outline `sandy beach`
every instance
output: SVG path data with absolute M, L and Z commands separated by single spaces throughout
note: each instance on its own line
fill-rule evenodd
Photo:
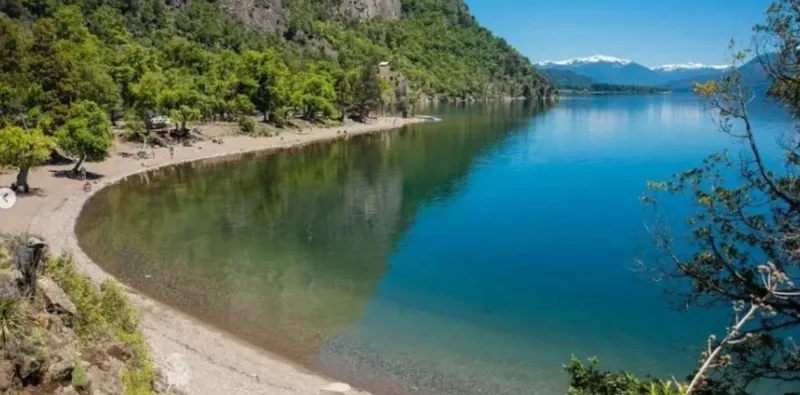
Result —
M 19 197 L 15 206 L 8 210 L 0 210 L 0 231 L 7 233 L 27 232 L 39 235 L 45 239 L 53 253 L 70 252 L 75 258 L 76 265 L 98 283 L 110 277 L 79 248 L 74 230 L 76 220 L 85 202 L 102 187 L 118 182 L 128 176 L 156 168 L 184 162 L 254 151 L 286 148 L 400 127 L 407 124 L 425 122 L 422 118 L 380 118 L 368 124 L 353 124 L 332 128 L 282 132 L 279 136 L 256 138 L 234 134 L 236 124 L 214 124 L 201 126 L 200 130 L 210 138 L 192 146 L 175 145 L 172 155 L 168 148 L 154 148 L 154 158 L 136 159 L 134 155 L 143 148 L 135 144 L 117 142 L 109 158 L 105 162 L 85 164 L 88 171 L 101 175 L 100 179 L 92 182 L 92 191 L 84 192 L 84 182 L 56 176 L 55 171 L 71 169 L 70 165 L 40 167 L 31 172 L 29 182 L 33 190 L 31 195 Z M 187 315 L 152 300 L 128 288 L 131 299 L 142 315 L 142 328 L 151 347 L 154 362 L 164 373 L 170 385 L 184 393 L 204 395 L 251 394 L 320 394 L 320 389 L 333 381 L 268 352 L 249 345 L 217 329 L 210 327 Z M 16 174 L 12 171 L 0 172 L 0 185 L 6 186 L 12 183 Z M 222 144 L 212 143 L 211 138 L 222 136 Z M 364 394 L 355 389 L 347 394 Z M 125 158 L 122 153 L 134 154 Z

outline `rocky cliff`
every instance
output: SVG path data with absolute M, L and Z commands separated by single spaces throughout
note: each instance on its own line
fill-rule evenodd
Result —
M 400 18 L 402 11 L 402 7 L 401 0 L 341 0 L 339 11 L 340 15 L 349 19 L 365 20 L 378 18 L 391 20 Z
M 288 12 L 283 4 L 283 0 L 220 0 L 220 6 L 239 20 L 259 32 L 272 32 L 282 30 L 285 25 L 288 18 Z
M 286 27 L 291 15 L 292 4 L 298 0 L 219 0 L 219 5 L 242 22 L 259 32 L 266 33 L 280 31 Z M 372 19 L 378 19 L 395 20 L 401 18 L 402 8 L 401 0 L 328 0 L 327 5 L 324 1 L 314 7 L 330 7 L 330 11 L 341 19 L 362 21 Z

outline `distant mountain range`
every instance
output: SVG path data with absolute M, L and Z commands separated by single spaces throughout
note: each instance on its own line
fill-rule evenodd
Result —
M 669 84 L 670 82 L 699 77 L 721 75 L 728 65 L 706 65 L 697 63 L 673 64 L 651 67 L 647 67 L 633 61 L 604 55 L 595 55 L 590 57 L 576 58 L 560 61 L 551 61 L 537 62 L 536 66 L 540 69 L 549 73 L 556 70 L 561 71 L 571 71 L 579 75 L 585 76 L 602 83 L 656 86 Z
M 545 61 L 535 63 L 536 67 L 545 73 L 559 86 L 587 86 L 598 83 L 625 85 L 658 86 L 665 87 L 675 91 L 690 90 L 693 82 L 702 82 L 720 77 L 731 67 L 727 65 L 707 65 L 698 63 L 672 64 L 653 67 L 648 67 L 630 60 L 603 55 L 592 56 L 558 61 Z M 759 59 L 754 59 L 739 68 L 743 81 L 754 88 L 765 86 L 766 80 Z

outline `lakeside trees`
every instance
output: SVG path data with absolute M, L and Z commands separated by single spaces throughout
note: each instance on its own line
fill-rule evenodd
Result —
M 339 75 L 361 75 L 364 69 L 374 73 L 375 64 L 353 62 L 344 67 L 341 62 L 318 57 L 306 58 L 295 44 L 257 35 L 234 21 L 214 5 L 193 3 L 185 13 L 194 15 L 210 24 L 204 27 L 186 19 L 183 14 L 167 9 L 160 0 L 151 0 L 137 5 L 136 11 L 117 4 L 102 4 L 95 12 L 96 4 L 83 1 L 66 4 L 57 1 L 44 6 L 38 3 L 26 3 L 0 13 L 0 124 L 4 134 L 1 165 L 19 168 L 18 185 L 26 192 L 28 170 L 48 159 L 45 151 L 56 143 L 61 150 L 77 159 L 72 175 L 78 175 L 84 162 L 104 160 L 113 140 L 112 125 L 124 117 L 127 129 L 135 132 L 129 135 L 146 136 L 153 127 L 151 120 L 154 115 L 170 115 L 178 130 L 185 133 L 193 122 L 235 119 L 261 113 L 265 121 L 280 125 L 293 116 L 315 121 L 352 117 L 364 121 L 371 110 L 377 110 L 382 90 L 357 90 L 353 78 L 350 85 L 336 84 Z M 209 26 L 219 26 L 221 31 L 208 31 Z
M 800 349 L 793 338 L 800 327 L 800 186 L 800 147 L 795 129 L 786 131 L 781 146 L 784 158 L 766 158 L 748 113 L 748 105 L 754 98 L 753 93 L 741 84 L 740 76 L 734 73 L 719 80 L 696 86 L 696 92 L 708 99 L 720 130 L 742 144 L 743 152 L 738 158 L 724 152 L 711 155 L 699 166 L 679 174 L 668 181 L 650 183 L 649 187 L 653 192 L 644 198 L 645 203 L 657 208 L 658 200 L 670 195 L 690 196 L 696 201 L 696 213 L 686 219 L 692 250 L 688 252 L 674 243 L 668 221 L 658 216 L 651 228 L 656 246 L 663 252 L 664 261 L 654 269 L 660 278 L 676 281 L 674 289 L 688 308 L 730 308 L 730 324 L 720 336 L 711 335 L 702 347 L 697 365 L 681 386 L 649 378 L 639 379 L 626 372 L 601 372 L 592 360 L 587 366 L 575 359 L 565 368 L 570 377 L 570 395 L 609 394 L 652 394 L 651 387 L 668 394 L 751 394 L 756 385 L 766 382 L 771 394 L 796 394 L 800 384 Z M 800 11 L 793 0 L 779 0 L 768 9 L 766 23 L 754 28 L 769 49 L 777 48 L 777 54 L 764 68 L 772 84 L 768 95 L 796 117 L 800 114 L 797 95 L 800 90 L 798 44 L 800 39 Z M 736 63 L 744 62 L 745 53 L 736 53 Z
M 0 130 L 0 166 L 8 166 L 18 168 L 18 174 L 12 188 L 18 192 L 28 193 L 30 189 L 28 182 L 28 174 L 31 168 L 41 164 L 48 158 L 54 142 L 37 129 L 31 131 L 27 131 L 21 127 L 13 126 L 8 126 Z

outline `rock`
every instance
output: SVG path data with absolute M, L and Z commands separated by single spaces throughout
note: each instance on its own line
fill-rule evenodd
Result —
M 18 286 L 17 287 L 18 282 L 22 277 L 21 273 L 15 268 L 9 269 L 0 269 L 0 296 L 4 299 L 17 299 L 21 297 Z
M 96 366 L 100 368 L 105 371 L 107 371 L 111 368 L 110 357 L 102 347 L 96 346 L 86 350 L 82 354 L 82 358 L 86 361 L 88 365 Z
M 153 385 L 153 390 L 157 393 L 167 393 L 169 390 L 169 384 L 166 377 L 163 372 L 160 368 L 154 368 L 153 373 L 154 380 Z
M 59 321 L 50 321 L 48 333 L 49 343 L 52 348 L 56 350 L 62 350 L 62 355 L 66 355 L 65 352 L 74 350 L 72 350 L 77 343 L 77 338 L 73 330 L 65 326 Z
M 47 371 L 46 382 L 61 382 L 67 379 L 71 374 L 74 367 L 74 363 L 71 358 L 67 358 L 52 364 L 48 367 Z
M 16 367 L 18 375 L 25 382 L 29 377 L 33 377 L 40 374 L 40 370 L 42 367 L 40 362 L 36 357 L 26 355 L 22 355 L 17 358 L 16 363 Z
M 329 384 L 321 389 L 321 394 L 332 395 L 338 395 L 347 394 L 351 390 L 351 386 L 345 383 L 338 382 L 334 382 Z
M 230 13 L 242 22 L 260 33 L 269 33 L 281 30 L 285 28 L 289 10 L 284 8 L 282 0 L 222 0 L 218 3 Z
M 127 361 L 131 357 L 131 353 L 118 344 L 115 343 L 110 345 L 110 346 L 106 348 L 106 353 L 111 357 L 123 362 Z
M 70 386 L 58 388 L 54 393 L 56 395 L 79 395 L 79 393 L 75 388 L 70 385 Z
M 15 366 L 11 361 L 5 360 L 0 360 L 0 393 L 5 393 L 14 386 Z
M 74 316 L 78 315 L 77 309 L 64 292 L 54 281 L 46 277 L 42 277 L 36 281 L 43 294 L 47 303 L 47 307 L 48 311 L 53 311 L 57 313 L 65 313 Z
M 114 395 L 123 394 L 125 391 L 123 383 L 121 379 L 121 373 L 123 365 L 120 363 L 116 363 L 110 371 L 105 371 L 96 366 L 89 366 L 87 369 L 87 377 L 89 378 L 91 393 L 93 395 Z
M 342 0 L 338 10 L 340 15 L 346 18 L 362 21 L 372 19 L 383 19 L 390 20 L 399 19 L 402 14 L 402 5 L 400 0 Z

